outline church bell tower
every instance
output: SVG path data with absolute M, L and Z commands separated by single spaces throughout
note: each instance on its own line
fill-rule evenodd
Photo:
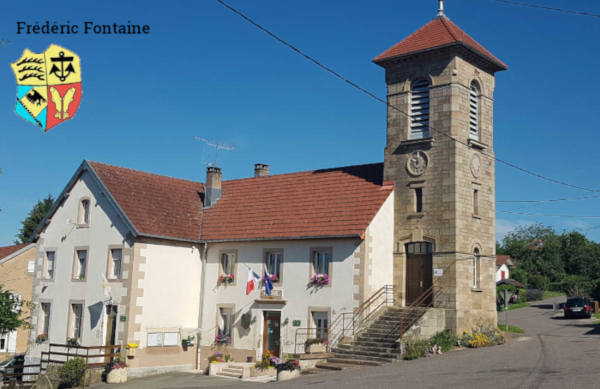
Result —
M 395 181 L 395 216 L 394 281 L 400 301 L 405 305 L 418 302 L 420 297 L 442 313 L 445 327 L 459 332 L 484 322 L 496 326 L 495 257 L 495 173 L 493 143 L 493 95 L 496 72 L 506 70 L 507 66 L 445 16 L 443 4 L 440 0 L 437 16 L 411 35 L 376 57 L 373 62 L 385 69 L 388 105 L 387 120 L 387 136 L 384 161 L 384 179 Z

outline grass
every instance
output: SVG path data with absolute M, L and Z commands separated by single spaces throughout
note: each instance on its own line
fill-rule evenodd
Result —
M 545 291 L 544 294 L 544 299 L 546 299 L 559 296 L 565 296 L 565 294 L 564 292 L 550 291 Z
M 529 307 L 531 305 L 527 302 L 520 302 L 522 303 L 511 304 L 508 306 L 508 310 L 512 310 L 521 308 L 525 307 Z
M 522 333 L 521 334 L 525 332 L 522 328 L 512 325 L 509 325 L 508 332 L 518 333 Z M 503 324 L 498 324 L 498 328 L 502 331 L 506 332 L 506 326 Z
M 593 314 L 592 318 L 593 316 L 596 320 L 597 318 L 596 324 L 599 324 L 600 326 L 600 312 Z

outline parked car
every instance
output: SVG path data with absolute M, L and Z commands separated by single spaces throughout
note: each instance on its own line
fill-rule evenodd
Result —
M 565 318 L 582 317 L 591 318 L 591 305 L 590 301 L 585 298 L 581 297 L 569 297 L 564 305 L 564 314 Z
M 15 377 L 8 374 L 23 373 L 23 367 L 25 360 L 25 354 L 18 354 L 8 358 L 0 363 L 0 374 L 3 382 L 14 381 L 22 381 L 22 376 Z

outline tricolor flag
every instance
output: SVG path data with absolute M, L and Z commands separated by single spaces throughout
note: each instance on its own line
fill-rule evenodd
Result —
M 249 295 L 255 288 L 255 279 L 258 280 L 260 279 L 260 276 L 254 272 L 254 271 L 249 268 L 248 269 L 248 278 L 246 288 L 246 294 Z

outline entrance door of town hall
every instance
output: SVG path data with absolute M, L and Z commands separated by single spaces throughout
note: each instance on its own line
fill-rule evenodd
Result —
M 280 355 L 280 327 L 281 311 L 264 311 L 263 345 L 263 353 L 269 351 L 273 355 L 279 357 Z
M 406 243 L 406 305 L 410 305 L 432 286 L 432 244 L 427 242 Z M 427 298 L 422 304 L 427 304 L 431 302 L 431 298 Z

